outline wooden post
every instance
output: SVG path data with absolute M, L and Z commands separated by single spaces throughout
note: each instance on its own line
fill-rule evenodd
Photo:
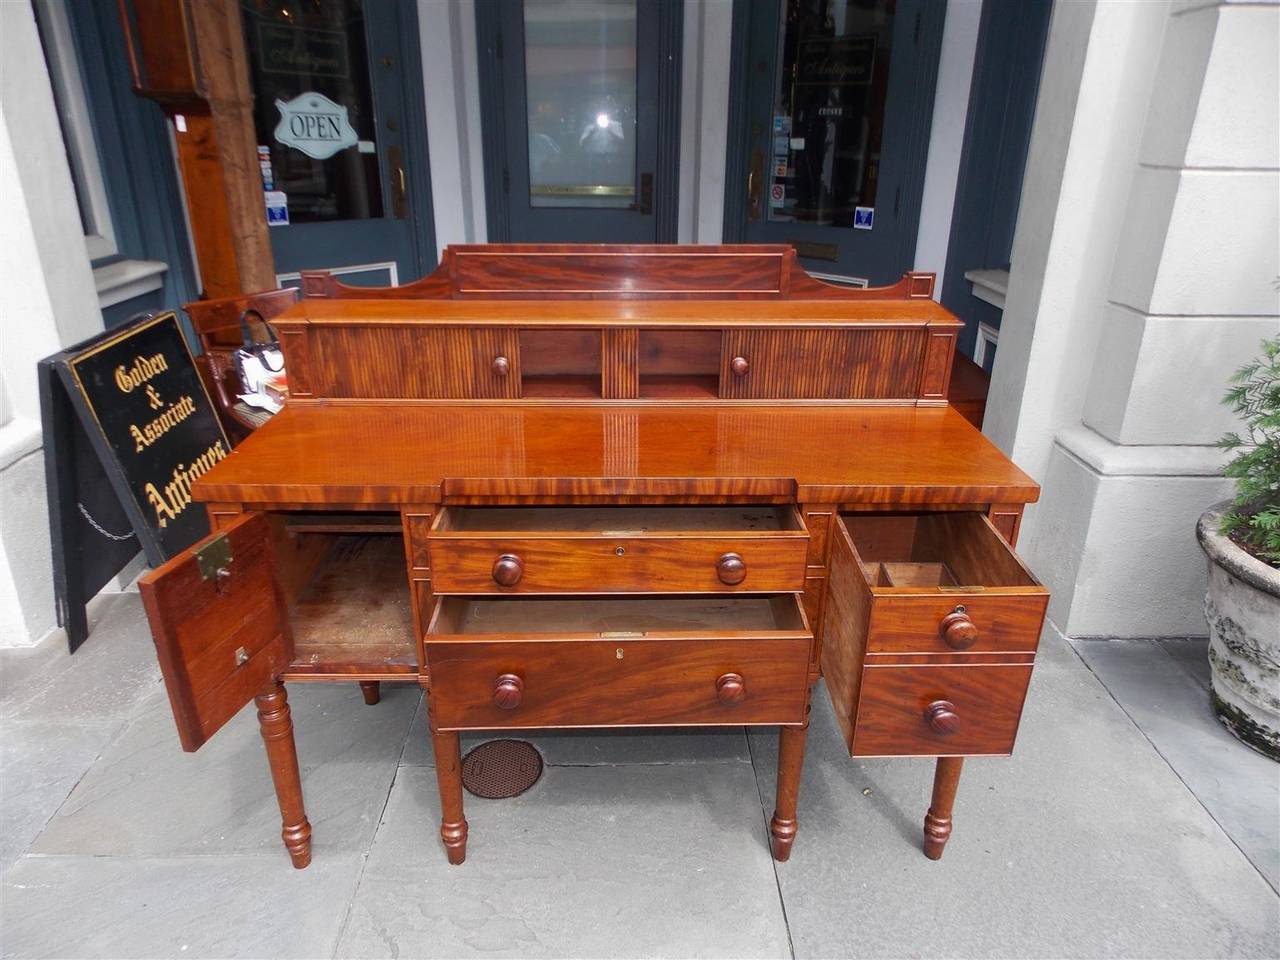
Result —
M 249 72 L 238 0 L 132 0 L 133 17 L 129 13 L 129 0 L 118 0 L 137 94 L 156 100 L 174 124 L 178 158 L 205 298 L 215 298 L 276 288 L 276 284 L 258 164 Z

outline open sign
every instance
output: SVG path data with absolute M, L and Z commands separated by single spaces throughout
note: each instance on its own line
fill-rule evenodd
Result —
M 358 139 L 356 132 L 349 122 L 347 107 L 337 104 L 321 93 L 305 92 L 288 101 L 276 100 L 275 104 L 281 115 L 274 134 L 277 141 L 294 148 L 315 159 L 327 159 L 339 151 L 355 145 Z

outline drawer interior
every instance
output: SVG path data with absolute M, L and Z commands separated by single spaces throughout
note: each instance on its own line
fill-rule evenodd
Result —
M 841 520 L 852 542 L 864 576 L 874 591 L 946 591 L 990 587 L 1038 587 L 1038 583 L 983 514 L 972 511 L 928 514 L 843 514 Z
M 673 633 L 807 633 L 807 628 L 794 596 L 788 595 L 715 597 L 695 596 L 600 596 L 585 598 L 531 597 L 482 597 L 450 596 L 442 599 L 429 630 L 431 635 L 534 635 L 563 636 L 567 634 L 615 635 L 665 635 Z
M 362 676 L 415 674 L 418 666 L 413 636 L 412 611 L 399 521 L 390 515 L 321 513 L 304 515 L 273 514 L 277 571 L 288 605 L 295 650 L 293 663 L 286 677 L 353 672 Z
M 437 534 L 500 533 L 550 533 L 620 535 L 678 533 L 787 533 L 804 534 L 803 523 L 794 507 L 782 505 L 727 505 L 723 506 L 581 506 L 451 507 L 440 512 L 433 532 Z

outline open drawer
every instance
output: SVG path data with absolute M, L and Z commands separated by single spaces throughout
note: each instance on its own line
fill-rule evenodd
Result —
M 429 543 L 434 590 L 438 593 L 519 593 L 798 592 L 804 588 L 808 533 L 796 508 L 791 505 L 734 505 L 726 506 L 591 506 L 447 507 L 439 511 L 431 530 Z
M 1049 596 L 983 514 L 969 512 L 902 515 L 842 515 L 836 529 L 830 564 L 822 662 L 826 683 L 852 756 L 1002 754 L 1011 751 Z
M 425 644 L 433 713 L 437 730 L 512 727 L 592 727 L 616 725 L 800 724 L 804 719 L 812 636 L 795 595 L 692 597 L 497 598 L 454 596 L 441 598 L 429 626 Z

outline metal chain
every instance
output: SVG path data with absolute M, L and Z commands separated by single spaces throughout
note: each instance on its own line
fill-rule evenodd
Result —
M 132 539 L 134 535 L 132 532 L 122 536 L 113 534 L 102 527 L 89 513 L 82 502 L 77 502 L 78 509 L 84 518 L 98 533 L 111 540 L 121 542 Z

